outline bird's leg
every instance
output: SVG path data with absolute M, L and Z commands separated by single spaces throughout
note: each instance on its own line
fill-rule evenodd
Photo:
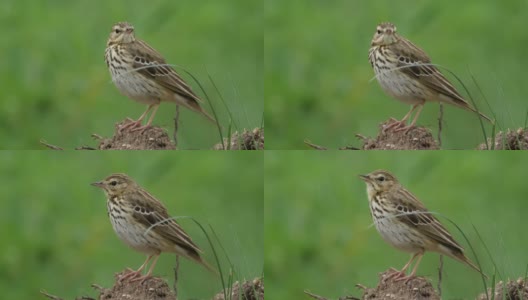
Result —
M 423 256 L 423 253 L 418 253 L 414 255 L 417 256 L 416 262 L 412 272 L 407 276 L 406 276 L 395 278 L 395 281 L 402 281 L 403 279 L 404 283 L 406 283 L 410 280 L 414 278 L 418 267 L 421 260 Z
M 130 128 L 134 128 L 140 126 L 142 121 L 150 110 L 151 110 L 154 105 L 154 104 L 148 106 L 146 111 L 137 119 L 139 120 L 135 120 L 128 118 L 126 119 L 130 122 L 124 125 L 119 128 L 119 132 L 123 131 L 125 129 Z
M 392 128 L 396 128 L 397 129 L 401 127 L 405 127 L 405 125 L 408 119 L 411 116 L 412 112 L 420 105 L 414 105 L 410 108 L 412 109 L 401 119 L 403 120 L 397 120 L 393 118 L 391 118 L 392 123 L 387 126 L 383 129 L 384 132 Z
M 141 126 L 137 128 L 132 129 L 132 131 L 140 131 L 141 134 L 143 132 L 150 127 L 159 106 L 159 104 L 155 104 L 151 106 L 153 106 L 153 109 L 150 117 L 146 125 L 142 126 Z
M 155 254 L 154 260 L 153 260 L 148 272 L 143 276 L 138 277 L 131 280 L 131 282 L 135 281 L 139 281 L 140 279 L 140 284 L 141 284 L 146 280 L 151 277 L 152 272 L 155 266 L 160 255 L 158 253 L 156 256 Z
M 146 260 L 139 268 L 139 269 L 135 271 L 133 270 L 119 279 L 118 281 L 121 282 L 126 279 L 129 278 L 134 278 L 141 275 L 141 272 L 145 267 L 150 260 L 154 255 L 149 255 Z
M 423 108 L 423 105 L 419 105 L 419 109 L 417 110 L 414 118 L 410 125 L 400 128 L 399 128 L 394 131 L 404 131 L 405 133 L 407 132 L 414 127 L 421 112 Z
M 391 271 L 393 271 L 393 273 L 386 277 L 385 280 L 387 280 L 393 278 L 397 279 L 403 277 L 405 277 L 405 273 L 413 261 L 420 253 L 415 253 L 411 258 L 405 265 L 401 270 L 398 270 L 391 268 Z

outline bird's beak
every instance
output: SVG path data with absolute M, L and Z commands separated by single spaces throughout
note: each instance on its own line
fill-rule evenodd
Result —
M 363 181 L 368 182 L 370 181 L 370 177 L 367 175 L 358 175 Z
M 100 187 L 104 186 L 103 185 L 103 183 L 101 182 L 95 182 L 90 184 L 93 186 Z

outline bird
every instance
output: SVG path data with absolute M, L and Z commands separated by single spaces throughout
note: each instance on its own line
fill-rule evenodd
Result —
M 129 129 L 142 132 L 150 127 L 159 106 L 162 101 L 175 103 L 205 116 L 210 121 L 216 124 L 216 120 L 203 110 L 200 104 L 201 99 L 195 94 L 191 88 L 165 60 L 161 54 L 142 40 L 135 37 L 134 26 L 127 22 L 119 22 L 113 26 L 108 39 L 105 51 L 105 60 L 113 81 L 115 85 L 121 93 L 138 102 L 149 105 L 146 110 L 137 120 L 128 119 L 130 122 L 122 126 L 120 130 Z M 153 111 L 146 125 L 141 126 L 143 120 L 149 111 Z
M 151 277 L 158 258 L 162 252 L 169 252 L 184 257 L 202 265 L 213 273 L 219 273 L 201 257 L 202 250 L 195 244 L 191 238 L 174 219 L 170 217 L 165 206 L 158 200 L 135 182 L 131 177 L 122 173 L 110 174 L 103 180 L 90 184 L 94 186 L 103 189 L 107 199 L 107 212 L 113 228 L 118 237 L 127 245 L 137 251 L 147 255 L 147 259 L 136 271 L 132 271 L 120 278 L 120 282 L 128 278 L 133 281 L 139 280 L 142 282 Z M 152 263 L 146 275 L 140 276 L 143 270 L 152 259 Z
M 426 102 L 437 102 L 450 104 L 475 113 L 489 122 L 494 123 L 490 118 L 473 108 L 469 104 L 431 61 L 428 55 L 420 48 L 407 39 L 398 34 L 396 26 L 389 22 L 385 22 L 378 25 L 372 39 L 369 51 L 369 61 L 374 71 L 377 81 L 385 92 L 390 96 L 404 103 L 412 105 L 411 109 L 400 121 L 390 118 L 393 122 L 387 126 L 385 130 L 392 128 L 396 131 L 409 131 L 415 125 L 423 107 Z M 413 111 L 417 111 L 410 125 L 405 126 Z
M 421 259 L 426 251 L 435 252 L 452 258 L 463 263 L 487 277 L 464 253 L 463 248 L 433 214 L 429 212 L 419 199 L 401 185 L 397 178 L 386 170 L 378 170 L 365 175 L 358 175 L 366 184 L 370 210 L 376 229 L 385 241 L 397 249 L 413 254 L 411 258 L 400 271 L 391 269 L 395 272 L 388 276 L 398 281 L 402 280 L 406 282 L 415 277 L 416 272 Z M 417 261 L 410 275 L 406 276 L 406 272 L 413 261 Z

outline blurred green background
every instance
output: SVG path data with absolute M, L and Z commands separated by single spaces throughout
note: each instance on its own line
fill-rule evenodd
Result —
M 459 225 L 475 249 L 484 271 L 491 277 L 494 271 L 492 262 L 484 248 L 488 247 L 501 275 L 500 280 L 515 279 L 524 276 L 528 266 L 526 231 L 528 210 L 526 203 L 528 188 L 526 184 L 526 168 L 528 157 L 523 153 L 485 153 L 453 151 L 410 153 L 359 152 L 267 151 L 265 155 L 265 265 L 267 286 L 266 297 L 272 299 L 305 299 L 304 290 L 333 299 L 349 294 L 357 296 L 361 293 L 354 285 L 360 283 L 372 288 L 378 281 L 378 274 L 392 267 L 401 268 L 411 256 L 393 248 L 382 240 L 372 223 L 367 200 L 365 183 L 356 176 L 379 169 L 386 169 L 393 173 L 401 183 L 421 200 L 429 210 L 442 214 Z M 465 265 L 446 257 L 442 285 L 442 299 L 474 299 L 484 288 L 479 274 Z M 439 254 L 426 253 L 416 274 L 430 278 L 436 289 Z M 471 260 L 475 259 L 461 233 L 443 217 L 438 218 L 466 250 L 466 254 Z M 485 242 L 485 247 L 480 241 L 472 225 L 476 227 Z
M 345 145 L 359 145 L 354 134 L 359 133 L 368 136 L 376 136 L 380 123 L 392 117 L 401 119 L 410 107 L 386 95 L 378 85 L 368 59 L 368 49 L 377 24 L 388 20 L 397 25 L 398 32 L 425 50 L 436 64 L 446 67 L 459 76 L 474 97 L 480 110 L 490 116 L 496 115 L 500 127 L 516 129 L 525 125 L 528 109 L 526 98 L 528 87 L 525 83 L 526 49 L 528 42 L 525 26 L 528 13 L 525 0 L 499 1 L 492 0 L 438 1 L 387 0 L 377 1 L 267 0 L 265 8 L 265 117 L 267 128 L 267 149 L 306 149 L 303 139 L 335 149 Z M 475 115 L 456 107 L 444 106 L 443 149 L 474 148 L 484 140 L 480 124 Z M 436 137 L 439 109 L 438 103 L 429 103 L 425 108 L 417 124 L 433 129 Z M 460 84 L 448 73 L 444 72 L 462 94 L 467 95 Z M 490 108 L 471 79 L 472 73 L 489 103 Z M 485 125 L 489 135 L 491 126 Z
M 105 136 L 113 135 L 114 124 L 128 117 L 137 119 L 147 107 L 120 94 L 112 82 L 104 60 L 106 42 L 112 26 L 119 21 L 128 21 L 135 26 L 136 36 L 144 40 L 161 53 L 169 64 L 175 64 L 191 72 L 205 88 L 224 128 L 229 128 L 229 111 L 232 115 L 234 124 L 239 128 L 253 128 L 262 125 L 263 113 L 262 69 L 263 65 L 263 21 L 262 2 L 254 0 L 155 1 L 121 0 L 68 1 L 64 0 L 39 1 L 29 0 L 6 0 L 0 2 L 0 20 L 2 36 L 0 50 L 3 58 L 0 62 L 0 131 L 2 138 L 1 149 L 43 149 L 38 141 L 42 139 L 68 149 L 87 144 L 94 145 L 90 135 L 94 133 Z M 180 148 L 209 148 L 220 140 L 218 130 L 199 114 L 182 109 L 178 139 Z M 167 128 L 172 136 L 175 104 L 162 103 L 153 124 Z M 180 69 L 176 69 L 201 98 L 205 98 L 197 83 Z M 226 105 L 220 99 L 208 78 L 209 74 L 218 87 Z M 210 105 L 206 101 L 203 107 L 211 113 Z
M 65 299 L 72 299 L 76 296 L 97 294 L 89 285 L 96 283 L 104 287 L 111 287 L 114 281 L 114 274 L 128 267 L 136 269 L 142 264 L 146 256 L 129 248 L 116 237 L 107 216 L 104 192 L 89 185 L 115 172 L 127 173 L 148 191 L 164 203 L 172 216 L 192 216 L 206 228 L 213 227 L 237 271 L 236 280 L 253 278 L 263 273 L 263 155 L 259 153 L 183 152 L 176 156 L 167 153 L 121 152 L 89 153 L 26 151 L 4 152 L 0 154 L 0 180 L 4 187 L 0 192 L 3 207 L 0 211 L 0 266 L 0 289 L 4 299 L 40 299 L 39 290 L 44 289 Z M 209 299 L 222 289 L 221 281 L 200 265 L 185 259 L 180 259 L 179 286 L 179 299 Z M 202 249 L 206 260 L 215 265 L 213 253 L 203 233 L 191 219 L 179 219 L 179 223 Z M 154 274 L 167 279 L 172 288 L 175 254 L 163 253 L 157 263 Z M 224 273 L 228 266 L 223 252 L 216 242 L 215 247 L 221 257 Z

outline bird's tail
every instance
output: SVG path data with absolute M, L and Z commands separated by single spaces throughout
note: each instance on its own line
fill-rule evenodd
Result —
M 207 262 L 200 256 L 196 256 L 198 257 L 192 257 L 193 260 L 202 265 L 209 271 L 218 277 L 220 276 L 220 274 L 218 270 Z
M 201 114 L 205 117 L 211 122 L 216 125 L 218 123 L 216 119 L 215 119 L 206 112 L 201 106 L 199 102 L 194 99 L 184 99 L 184 101 L 179 101 L 178 104 L 182 104 L 189 109 L 193 111 L 197 112 Z
M 199 112 L 204 116 L 211 122 L 216 125 L 217 124 L 217 120 L 215 119 L 206 112 L 200 107 L 200 108 Z
M 198 251 L 190 251 L 186 253 L 178 253 L 175 255 L 180 255 L 197 263 L 203 266 L 209 271 L 218 277 L 221 276 L 219 272 L 216 268 L 212 266 L 201 257 Z
M 451 102 L 457 106 L 458 106 L 469 111 L 476 113 L 481 117 L 489 122 L 489 123 L 494 124 L 494 121 L 490 118 L 484 114 L 470 106 L 465 100 L 457 99 L 456 98 L 451 100 Z
M 486 120 L 491 124 L 494 124 L 494 121 L 490 118 L 479 111 L 475 110 L 476 109 L 471 109 L 471 111 L 472 111 L 479 114 L 479 116 Z
M 481 274 L 487 279 L 488 279 L 488 276 L 481 271 L 470 259 L 465 256 L 463 252 L 457 252 L 455 253 L 451 252 L 453 258 L 460 261 L 460 262 L 464 263 Z

